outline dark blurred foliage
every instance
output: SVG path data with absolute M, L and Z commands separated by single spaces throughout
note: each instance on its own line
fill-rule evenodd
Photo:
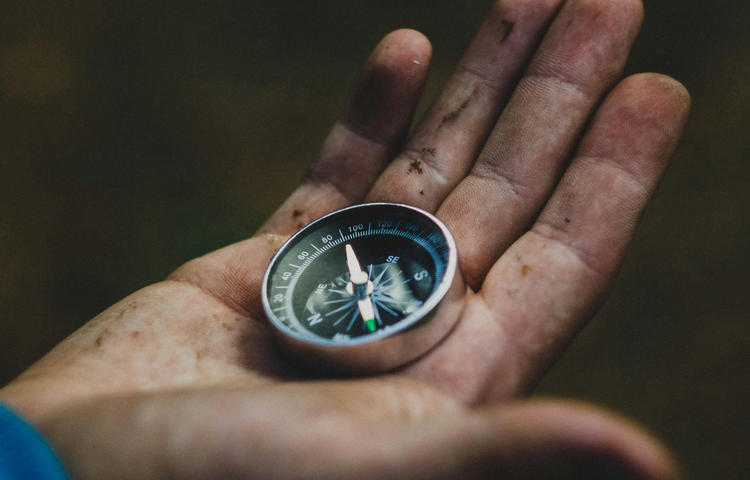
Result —
M 395 28 L 410 27 L 424 32 L 434 43 L 435 57 L 422 111 L 436 96 L 492 2 L 456 2 L 445 0 L 313 1 L 159 0 L 122 2 L 99 0 L 4 0 L 0 19 L 0 384 L 5 383 L 94 315 L 130 292 L 160 279 L 188 259 L 251 235 L 293 189 L 343 106 L 344 96 L 360 64 L 381 37 Z M 734 0 L 646 0 L 646 20 L 627 72 L 660 71 L 682 80 L 694 96 L 694 114 L 681 148 L 638 233 L 612 298 L 537 390 L 539 394 L 573 397 L 604 404 L 647 425 L 674 449 L 692 479 L 750 479 L 750 155 L 750 4 Z

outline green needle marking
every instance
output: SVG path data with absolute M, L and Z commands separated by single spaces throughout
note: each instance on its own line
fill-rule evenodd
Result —
M 377 328 L 375 320 L 373 319 L 374 320 L 369 320 L 365 322 L 367 327 L 370 332 L 375 332 Z

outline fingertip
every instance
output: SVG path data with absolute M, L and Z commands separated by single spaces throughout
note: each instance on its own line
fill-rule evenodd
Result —
M 385 36 L 376 47 L 364 68 L 380 71 L 382 75 L 391 75 L 393 83 L 398 85 L 410 95 L 407 99 L 420 94 L 426 80 L 432 56 L 432 46 L 428 38 L 416 30 L 406 29 L 401 29 L 392 32 Z
M 646 102 L 658 101 L 664 104 L 663 106 L 668 108 L 669 112 L 679 115 L 681 117 L 687 117 L 690 111 L 692 101 L 690 93 L 684 85 L 676 79 L 662 74 L 654 73 L 641 73 L 630 76 L 621 83 L 622 88 L 627 89 L 644 98 Z
M 629 162 L 635 166 L 640 163 L 642 168 L 650 164 L 662 165 L 668 162 L 674 152 L 688 120 L 691 106 L 690 94 L 680 82 L 668 76 L 652 73 L 644 73 L 631 76 L 623 80 L 608 97 L 600 111 L 605 113 L 601 116 L 609 121 L 601 123 L 602 127 L 611 131 L 615 128 L 619 129 L 625 148 L 627 144 L 639 146 L 639 152 L 650 152 L 649 156 L 645 154 L 642 162 Z
M 375 70 L 388 73 L 400 81 L 413 84 L 418 84 L 425 80 L 432 56 L 432 46 L 427 37 L 415 30 L 407 29 L 401 29 L 392 32 L 385 36 L 376 46 L 365 65 L 364 71 Z
M 424 65 L 429 63 L 432 55 L 432 45 L 428 38 L 420 32 L 412 29 L 398 29 L 385 36 L 378 46 L 375 50 L 384 49 L 389 55 L 397 57 L 406 61 L 410 61 L 415 65 Z
M 681 83 L 667 76 L 651 73 L 632 75 L 621 81 L 608 96 L 600 108 L 578 152 L 579 156 L 608 158 L 623 165 L 640 179 L 647 180 L 649 185 L 661 178 L 665 166 L 669 161 L 677 146 L 689 117 L 691 102 L 689 93 Z
M 355 131 L 384 144 L 388 144 L 405 134 L 425 84 L 432 53 L 432 46 L 425 36 L 415 30 L 401 29 L 386 35 L 375 48 L 365 64 L 352 92 L 342 118 L 343 123 Z

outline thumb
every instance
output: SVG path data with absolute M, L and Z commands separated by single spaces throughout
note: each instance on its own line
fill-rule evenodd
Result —
M 252 480 L 298 480 L 316 478 L 331 480 L 438 480 L 521 479 L 674 480 L 679 478 L 674 460 L 658 442 L 630 422 L 591 406 L 559 401 L 540 401 L 512 404 L 409 423 L 353 420 L 350 416 L 271 391 L 251 394 L 231 390 L 199 394 L 175 393 L 104 400 L 71 411 L 39 425 L 76 479 L 154 478 Z

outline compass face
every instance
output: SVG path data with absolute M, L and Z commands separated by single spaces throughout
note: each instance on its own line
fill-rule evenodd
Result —
M 303 341 L 333 345 L 352 345 L 373 341 L 403 330 L 417 323 L 436 306 L 449 287 L 456 268 L 456 256 L 453 240 L 445 227 L 433 216 L 416 208 L 398 204 L 366 204 L 341 210 L 315 221 L 301 230 L 282 247 L 273 259 L 266 273 L 263 286 L 263 299 L 267 315 L 273 324 L 284 333 Z

